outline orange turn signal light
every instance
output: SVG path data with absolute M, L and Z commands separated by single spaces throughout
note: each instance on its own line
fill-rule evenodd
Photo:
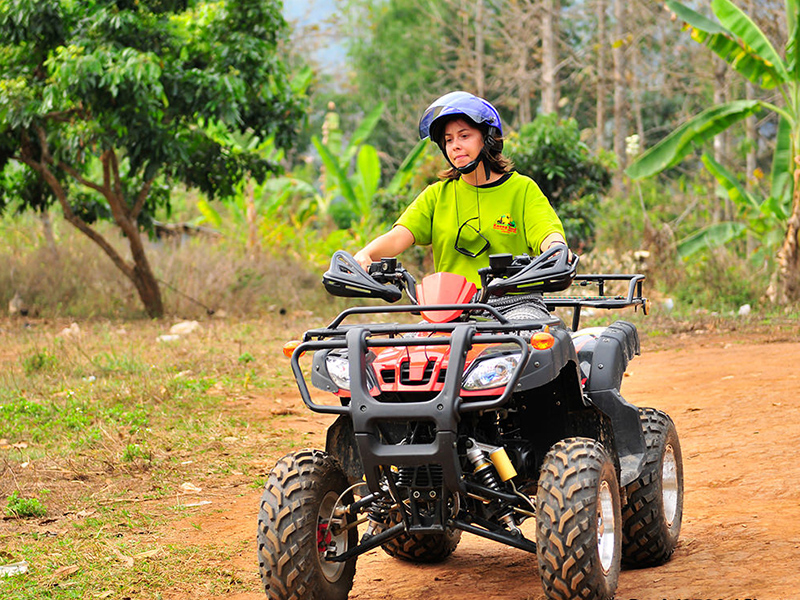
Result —
M 302 343 L 300 340 L 292 340 L 288 342 L 283 346 L 283 353 L 286 357 L 291 358 L 293 354 L 295 349 Z
M 546 350 L 552 348 L 555 343 L 555 339 L 553 335 L 547 332 L 536 332 L 532 337 L 529 344 L 536 350 Z

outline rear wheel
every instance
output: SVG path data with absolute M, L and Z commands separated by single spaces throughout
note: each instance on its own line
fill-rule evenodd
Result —
M 575 598 L 612 599 L 617 586 L 621 560 L 621 524 L 619 486 L 613 461 L 599 442 L 585 438 L 568 438 L 555 444 L 545 458 L 541 470 L 537 495 L 537 555 L 540 575 L 546 595 L 549 599 L 568 600 Z
M 303 450 L 288 455 L 281 459 L 270 474 L 262 497 L 258 520 L 258 554 L 261 579 L 268 598 L 272 600 L 345 600 L 352 586 L 355 569 L 355 558 L 344 562 L 331 562 L 324 559 L 330 545 L 334 543 L 337 555 L 357 545 L 357 532 L 355 527 L 342 532 L 337 528 L 344 525 L 343 520 L 334 516 L 334 507 L 353 500 L 350 494 L 341 495 L 347 488 L 347 478 L 339 465 L 330 455 L 318 450 Z
M 647 567 L 662 564 L 670 558 L 677 544 L 682 520 L 683 500 L 683 477 L 682 456 L 676 428 L 668 415 L 655 409 L 646 408 L 639 411 L 647 449 L 647 455 L 642 472 L 638 478 L 625 487 L 626 500 L 622 510 L 623 524 L 623 562 L 630 567 Z

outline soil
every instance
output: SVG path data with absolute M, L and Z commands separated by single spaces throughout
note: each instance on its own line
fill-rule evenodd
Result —
M 796 446 L 800 436 L 800 347 L 795 333 L 754 336 L 742 331 L 723 334 L 695 331 L 664 338 L 643 339 L 643 354 L 631 363 L 621 391 L 634 404 L 659 408 L 672 415 L 680 435 L 685 471 L 685 508 L 679 545 L 671 561 L 658 568 L 622 571 L 617 594 L 619 600 L 738 599 L 780 600 L 798 597 L 800 580 L 800 462 Z M 360 557 L 351 598 L 396 600 L 470 598 L 509 600 L 544 598 L 533 555 L 466 534 L 453 556 L 441 565 L 415 566 L 391 558 L 379 549 Z M 260 600 L 265 597 L 258 581 L 255 551 L 255 529 L 260 491 L 251 489 L 228 501 L 223 510 L 210 508 L 172 526 L 165 538 L 187 545 L 223 544 L 234 550 L 233 571 L 254 591 L 213 597 L 220 600 Z M 310 445 L 324 448 L 324 432 L 329 419 L 306 411 L 296 395 L 282 398 L 281 409 L 292 415 L 284 423 L 305 434 Z M 253 420 L 275 414 L 274 396 L 253 397 L 246 408 Z M 189 596 L 175 596 L 170 600 L 183 600 Z

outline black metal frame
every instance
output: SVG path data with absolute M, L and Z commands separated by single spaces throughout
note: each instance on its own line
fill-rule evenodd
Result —
M 648 311 L 648 300 L 642 296 L 645 276 L 641 274 L 588 274 L 584 275 L 575 275 L 575 281 L 581 287 L 586 287 L 592 284 L 598 284 L 598 295 L 592 296 L 544 295 L 544 301 L 549 311 L 559 307 L 573 307 L 572 330 L 577 331 L 579 327 L 582 307 L 587 307 L 605 309 L 619 309 L 632 306 L 637 307 L 641 306 L 645 315 Z M 606 283 L 613 281 L 628 281 L 627 292 L 623 295 L 606 296 L 605 291 Z

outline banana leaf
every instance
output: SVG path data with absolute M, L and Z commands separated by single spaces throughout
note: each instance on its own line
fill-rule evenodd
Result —
M 710 155 L 708 153 L 704 153 L 701 159 L 708 170 L 725 190 L 731 201 L 739 208 L 750 208 L 759 209 L 760 203 L 745 189 L 744 189 L 738 179 Z
M 789 35 L 786 46 L 786 57 L 787 69 L 793 82 L 797 82 L 800 78 L 800 23 L 797 18 L 800 8 L 800 0 L 786 0 L 787 28 Z
M 738 100 L 732 102 L 716 105 L 693 117 L 639 157 L 625 171 L 630 178 L 635 180 L 651 176 L 676 165 L 693 151 L 693 144 L 700 144 L 712 139 L 719 133 L 734 124 L 761 110 L 762 104 L 756 100 Z
M 667 0 L 667 7 L 671 10 L 691 28 L 691 35 L 694 40 L 705 45 L 729 64 L 735 70 L 752 82 L 765 89 L 771 89 L 789 80 L 783 61 L 761 30 L 743 13 L 728 0 L 714 0 L 712 4 L 713 10 L 722 24 L 716 23 L 674 0 Z
M 342 195 L 350 206 L 357 206 L 358 202 L 355 192 L 345 170 L 347 162 L 343 168 L 336 158 L 324 144 L 316 136 L 312 136 L 312 142 L 317 150 L 323 163 L 328 171 L 329 175 L 336 179 L 336 184 Z
M 381 117 L 385 108 L 385 104 L 381 103 L 363 118 L 356 129 L 348 145 L 341 158 L 341 164 L 345 170 L 354 156 L 355 156 L 358 149 L 366 140 L 375 128 Z
M 791 140 L 791 125 L 785 118 L 781 117 L 779 121 L 775 150 L 774 150 L 771 174 L 771 194 L 776 198 L 792 197 L 793 185 L 793 167 Z
M 740 237 L 746 230 L 745 225 L 735 222 L 721 222 L 704 228 L 682 240 L 677 245 L 678 254 L 683 260 L 705 249 L 721 246 L 731 241 Z
M 376 194 L 380 180 L 381 170 L 379 157 L 376 149 L 372 145 L 364 144 L 360 150 L 357 159 L 357 168 L 356 172 L 358 205 L 351 207 L 356 214 L 360 216 L 369 216 L 372 206 L 372 201 Z
M 387 193 L 394 195 L 399 194 L 402 189 L 406 186 L 413 175 L 415 170 L 428 142 L 427 140 L 420 140 L 414 148 L 409 153 L 405 158 L 392 179 L 386 189 Z

